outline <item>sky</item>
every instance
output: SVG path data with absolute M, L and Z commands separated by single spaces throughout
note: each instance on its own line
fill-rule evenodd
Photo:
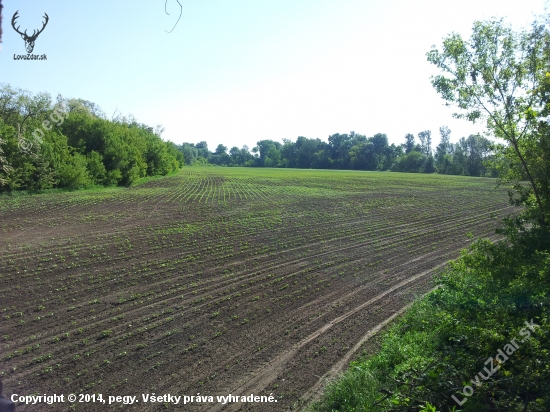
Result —
M 60 0 L 3 0 L 3 42 L 0 54 L 0 82 L 35 93 L 44 92 L 69 98 L 81 98 L 98 104 L 110 119 L 115 114 L 132 115 L 141 123 L 164 126 L 163 139 L 177 143 L 207 141 L 212 152 L 217 145 L 254 147 L 259 140 L 270 139 L 280 142 L 302 136 L 324 140 L 333 134 L 354 132 L 368 136 L 384 132 L 391 143 L 402 144 L 406 134 L 431 129 L 434 146 L 439 142 L 439 126 L 446 125 L 452 130 L 451 141 L 485 130 L 483 126 L 452 118 L 453 108 L 447 107 L 431 85 L 430 76 L 438 74 L 437 68 L 426 61 L 426 54 L 434 45 L 440 47 L 444 38 L 453 31 L 468 39 L 474 21 L 502 17 L 516 29 L 527 27 L 535 16 L 544 12 L 544 0 L 501 1 L 485 0 L 180 0 L 183 15 L 174 29 L 180 10 L 177 0 L 64 1 Z M 48 24 L 36 40 L 34 54 L 48 56 L 46 61 L 15 60 L 14 55 L 26 54 L 24 42 L 11 26 L 12 17 L 17 10 L 19 15 L 16 26 L 31 33 L 42 26 L 44 13 L 49 17 Z

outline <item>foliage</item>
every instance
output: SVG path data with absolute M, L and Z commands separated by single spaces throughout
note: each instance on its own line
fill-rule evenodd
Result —
M 537 117 L 537 110 L 545 106 L 547 98 L 545 93 L 533 93 L 539 86 L 544 88 L 548 49 L 548 32 L 542 23 L 535 21 L 531 29 L 515 32 L 501 20 L 494 20 L 474 23 L 472 35 L 468 41 L 462 39 L 460 35 L 453 33 L 444 40 L 441 52 L 434 46 L 428 54 L 428 60 L 444 72 L 432 78 L 432 84 L 445 100 L 447 105 L 456 105 L 459 110 L 454 116 L 474 122 L 485 118 L 489 130 L 497 137 L 506 141 L 507 146 L 500 146 L 499 156 L 507 161 L 506 173 L 501 176 L 507 182 L 515 182 L 516 202 L 528 206 L 529 217 L 533 216 L 532 208 L 537 209 L 537 224 L 547 225 L 547 213 L 541 192 L 543 183 L 538 180 L 528 159 L 532 159 L 541 135 L 537 130 L 540 126 Z M 528 188 L 519 182 L 525 179 L 529 182 Z
M 407 154 L 398 158 L 397 162 L 394 164 L 393 171 L 419 173 L 424 171 L 427 160 L 427 156 L 418 151 L 413 150 Z
M 489 168 L 485 165 L 486 161 L 493 160 L 493 153 L 490 149 L 492 143 L 487 139 L 477 135 L 472 135 L 453 144 L 449 141 L 450 130 L 443 125 L 442 129 L 447 133 L 433 155 L 431 147 L 431 131 L 427 130 L 418 133 L 422 144 L 415 144 L 413 134 L 407 134 L 403 145 L 388 144 L 387 135 L 379 133 L 369 137 L 352 132 L 348 134 L 335 134 L 330 136 L 327 143 L 317 139 L 311 139 L 301 136 L 294 142 L 285 138 L 282 144 L 272 140 L 259 140 L 251 153 L 246 146 L 241 149 L 233 146 L 227 154 L 227 147 L 220 144 L 213 153 L 208 151 L 206 141 L 195 144 L 184 143 L 178 148 L 185 156 L 188 165 L 199 165 L 212 164 L 222 166 L 280 167 L 312 169 L 390 170 L 394 171 L 418 173 L 434 173 L 476 176 L 488 176 L 495 177 L 495 167 Z
M 137 123 L 134 119 L 118 118 L 112 121 L 107 120 L 101 109 L 94 103 L 80 99 L 66 100 L 59 96 L 54 105 L 49 94 L 40 93 L 33 96 L 26 91 L 3 84 L 0 88 L 0 191 L 27 190 L 39 190 L 53 188 L 77 189 L 93 185 L 129 185 L 143 176 L 165 175 L 180 168 L 183 164 L 183 155 L 173 143 L 161 141 L 159 127 L 155 130 L 149 126 Z

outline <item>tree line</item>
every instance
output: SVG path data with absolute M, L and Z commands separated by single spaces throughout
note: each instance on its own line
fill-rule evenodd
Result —
M 387 170 L 400 172 L 433 173 L 474 176 L 489 176 L 496 177 L 496 168 L 490 164 L 494 161 L 493 142 L 481 135 L 471 135 L 467 138 L 461 138 L 456 144 L 450 141 L 451 130 L 445 125 L 439 129 L 440 143 L 433 151 L 431 131 L 427 130 L 418 133 L 418 144 L 413 134 L 407 134 L 402 145 L 389 144 L 386 134 L 379 133 L 369 137 L 353 132 L 346 134 L 332 134 L 326 143 L 318 138 L 298 137 L 295 142 L 285 138 L 282 143 L 271 140 L 262 140 L 250 151 L 246 145 L 242 148 L 233 147 L 229 150 L 224 144 L 219 144 L 213 153 L 209 151 L 207 142 L 203 141 L 196 144 L 183 143 L 179 148 L 184 154 L 186 164 L 191 165 L 213 164 L 223 166 L 269 167 L 318 169 Z
M 161 140 L 162 127 L 154 128 L 138 122 L 135 118 L 119 116 L 109 120 L 96 104 L 82 99 L 65 99 L 59 95 L 54 103 L 49 93 L 40 93 L 33 95 L 26 91 L 6 85 L 0 85 L 0 192 L 27 190 L 33 191 L 54 188 L 75 189 L 99 185 L 103 186 L 128 185 L 145 176 L 164 175 L 183 167 L 183 155 L 174 143 Z
M 407 134 L 402 145 L 389 144 L 386 134 L 378 133 L 370 138 L 352 131 L 348 134 L 332 134 L 326 143 L 318 138 L 299 137 L 294 141 L 285 138 L 282 143 L 271 140 L 262 140 L 251 150 L 246 146 L 228 148 L 220 143 L 212 153 L 205 141 L 196 144 L 184 143 L 178 146 L 161 138 L 162 126 L 152 127 L 138 122 L 134 117 L 117 116 L 109 120 L 97 104 L 81 99 L 64 99 L 61 95 L 54 101 L 48 93 L 31 94 L 27 91 L 0 84 L 0 192 L 57 188 L 75 189 L 93 186 L 118 186 L 128 185 L 145 176 L 166 175 L 186 165 L 205 165 L 263 167 L 368 170 L 387 170 L 400 172 L 437 173 L 474 176 L 497 176 L 492 142 L 480 135 L 471 135 L 454 143 L 449 142 L 451 131 L 445 125 L 440 128 L 440 144 L 433 150 L 431 130 L 422 131 L 416 136 Z

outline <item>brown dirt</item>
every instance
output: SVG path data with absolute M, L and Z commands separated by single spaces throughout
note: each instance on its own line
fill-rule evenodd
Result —
M 0 199 L 1 374 L 6 394 L 101 393 L 105 396 L 148 393 L 180 395 L 275 395 L 277 404 L 236 404 L 196 403 L 185 405 L 188 410 L 298 410 L 318 395 L 325 382 L 339 373 L 364 343 L 420 295 L 434 287 L 432 276 L 469 243 L 467 232 L 480 236 L 493 236 L 492 214 L 510 213 L 505 194 L 494 191 L 490 180 L 471 188 L 447 188 L 427 182 L 375 190 L 357 190 L 356 186 L 326 188 L 311 177 L 303 186 L 312 193 L 301 193 L 296 181 L 261 179 L 257 181 L 221 176 L 220 172 L 198 169 L 133 188 Z M 19 406 L 20 411 L 70 410 L 99 411 L 120 409 L 142 411 L 170 410 L 181 406 L 139 403 L 135 405 L 71 404 Z

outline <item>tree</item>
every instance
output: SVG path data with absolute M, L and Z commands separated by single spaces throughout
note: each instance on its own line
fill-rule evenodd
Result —
M 350 162 L 350 151 L 352 146 L 351 137 L 346 134 L 341 134 L 343 135 L 337 133 L 328 137 L 329 145 L 328 149 L 330 154 L 331 162 L 334 168 L 339 169 L 348 169 Z M 355 132 L 351 132 L 350 135 L 355 136 Z
M 196 149 L 198 149 L 198 157 L 202 157 L 206 159 L 207 159 L 210 157 L 210 153 L 208 149 L 208 145 L 206 141 L 202 141 L 196 144 L 195 145 Z
M 464 168 L 467 174 L 471 176 L 481 176 L 485 174 L 485 167 L 483 163 L 484 161 L 491 152 L 491 142 L 487 139 L 478 135 L 471 135 L 467 138 L 461 138 L 458 144 L 460 145 L 465 157 L 465 161 Z
M 195 145 L 191 143 L 182 143 L 182 145 L 178 147 L 178 149 L 183 155 L 185 162 L 185 164 L 190 165 L 192 165 L 195 159 L 196 160 L 199 156 L 199 152 Z
M 230 157 L 227 153 L 227 147 L 222 144 L 219 144 L 216 148 L 215 152 L 211 156 L 211 160 L 210 158 L 211 163 L 218 165 L 229 165 L 230 161 Z
M 530 110 L 529 115 L 537 119 L 536 128 L 527 143 L 532 143 L 522 145 L 525 155 L 524 157 L 529 169 L 537 192 L 541 201 L 540 205 L 543 217 L 550 215 L 550 127 L 547 120 L 550 115 L 550 73 L 547 72 L 537 88 L 533 91 L 533 95 L 539 100 L 540 114 Z M 502 168 L 503 162 L 497 162 L 497 167 L 500 166 L 499 174 L 505 169 L 507 176 L 513 179 L 517 176 L 521 176 L 521 164 L 513 156 L 513 151 L 509 149 L 501 153 L 507 162 Z M 516 184 L 515 188 L 519 195 L 518 202 L 529 205 L 530 192 L 519 182 L 521 184 Z
M 219 144 L 216 149 L 215 152 L 216 155 L 219 155 L 226 154 L 227 150 L 227 147 L 222 144 Z
M 241 151 L 238 147 L 234 146 L 229 150 L 230 161 L 232 165 L 242 165 L 243 163 L 241 156 Z
M 277 142 L 270 140 L 262 140 L 257 143 L 259 154 L 257 166 L 274 167 L 278 166 L 281 156 L 280 150 L 281 144 Z
M 71 99 L 67 100 L 68 113 L 82 113 L 90 115 L 99 118 L 106 119 L 106 115 L 104 111 L 95 103 L 82 99 Z M 121 118 L 117 116 L 116 120 L 121 120 Z
M 402 145 L 395 146 L 397 145 L 392 144 L 384 149 L 384 156 L 382 160 L 382 164 L 379 166 L 381 170 L 389 170 L 397 160 L 401 156 L 404 154 Z
M 375 146 L 372 142 L 368 141 L 360 141 L 351 148 L 350 154 L 351 162 L 351 166 L 353 169 L 366 170 L 376 170 L 378 163 L 375 150 Z
M 548 34 L 543 24 L 535 22 L 530 30 L 515 32 L 501 20 L 493 20 L 474 23 L 472 35 L 468 41 L 463 40 L 459 34 L 452 34 L 444 39 L 441 52 L 434 46 L 427 54 L 428 60 L 442 70 L 443 74 L 431 77 L 432 85 L 441 95 L 448 105 L 455 105 L 460 110 L 453 116 L 475 122 L 485 118 L 488 129 L 497 137 L 503 139 L 508 143 L 508 147 L 502 148 L 501 155 L 508 157 L 516 167 L 510 169 L 517 172 L 504 177 L 518 182 L 515 186 L 520 198 L 514 198 L 514 193 L 510 193 L 511 201 L 525 205 L 534 204 L 537 210 L 536 222 L 546 228 L 548 221 L 541 191 L 541 182 L 537 182 L 529 159 L 539 140 L 537 112 L 545 101 L 536 93 L 531 92 L 544 82 L 547 63 Z M 519 181 L 524 176 L 529 183 L 526 189 Z
M 424 164 L 424 168 L 423 172 L 426 173 L 434 173 L 435 171 L 435 163 L 434 158 L 431 153 L 426 157 L 426 159 Z
M 166 174 L 179 168 L 183 162 L 183 157 L 174 144 L 161 140 L 162 127 L 153 128 L 139 123 L 131 115 L 127 118 L 119 116 L 113 121 L 108 121 L 97 104 L 81 99 L 64 99 L 60 94 L 54 104 L 48 93 L 32 94 L 24 90 L 12 88 L 8 85 L 0 85 L 0 191 L 21 190 L 41 190 L 55 187 L 76 189 L 93 184 L 130 184 L 138 178 L 147 175 Z
M 407 154 L 413 151 L 415 144 L 415 140 L 414 135 L 410 133 L 405 136 L 405 145 L 404 143 L 405 154 Z
M 300 135 L 296 140 L 295 149 L 297 160 L 297 167 L 302 168 L 312 168 L 313 164 L 315 160 L 315 154 L 321 146 L 322 141 L 321 143 L 320 139 L 309 139 Z
M 10 175 L 13 170 L 13 168 L 9 163 L 8 157 L 5 154 L 4 149 L 1 147 L 7 143 L 6 139 L 2 139 L 1 135 L 2 136 L 12 136 L 15 132 L 13 128 L 4 124 L 3 120 L 0 117 L 0 191 L 2 190 L 2 186 L 6 186 L 8 184 Z
M 413 151 L 398 158 L 397 161 L 392 168 L 393 171 L 415 173 L 420 173 L 425 171 L 427 157 L 419 151 Z
M 440 126 L 439 130 L 441 138 L 440 143 L 436 148 L 435 161 L 438 172 L 443 173 L 442 170 L 444 169 L 445 159 L 445 155 L 452 153 L 452 145 L 450 142 L 450 138 L 451 130 L 446 126 Z
M 374 151 L 376 158 L 376 164 L 375 169 L 384 169 L 385 161 L 385 155 L 387 154 L 388 142 L 387 135 L 382 133 L 378 133 L 368 139 L 374 146 Z
M 104 183 L 106 176 L 106 170 L 103 161 L 102 156 L 98 152 L 92 151 L 87 155 L 87 168 L 89 172 L 91 180 L 94 184 L 100 185 Z
M 418 136 L 421 142 L 421 152 L 426 155 L 429 156 L 431 153 L 431 132 L 430 130 L 426 130 L 419 133 Z
M 252 161 L 253 163 L 254 156 L 250 153 L 249 148 L 247 145 L 243 145 L 243 146 L 241 149 L 241 164 L 245 165 L 248 163 L 249 165 Z
M 86 157 L 79 153 L 74 153 L 74 155 L 70 156 L 67 162 L 61 166 L 58 172 L 60 186 L 71 189 L 76 189 L 90 185 L 92 182 L 92 178 L 87 168 L 88 163 Z
M 448 126 L 441 126 L 439 129 L 440 134 L 441 138 L 440 143 L 436 148 L 436 152 L 450 153 L 452 150 L 452 146 L 450 140 L 451 131 Z

